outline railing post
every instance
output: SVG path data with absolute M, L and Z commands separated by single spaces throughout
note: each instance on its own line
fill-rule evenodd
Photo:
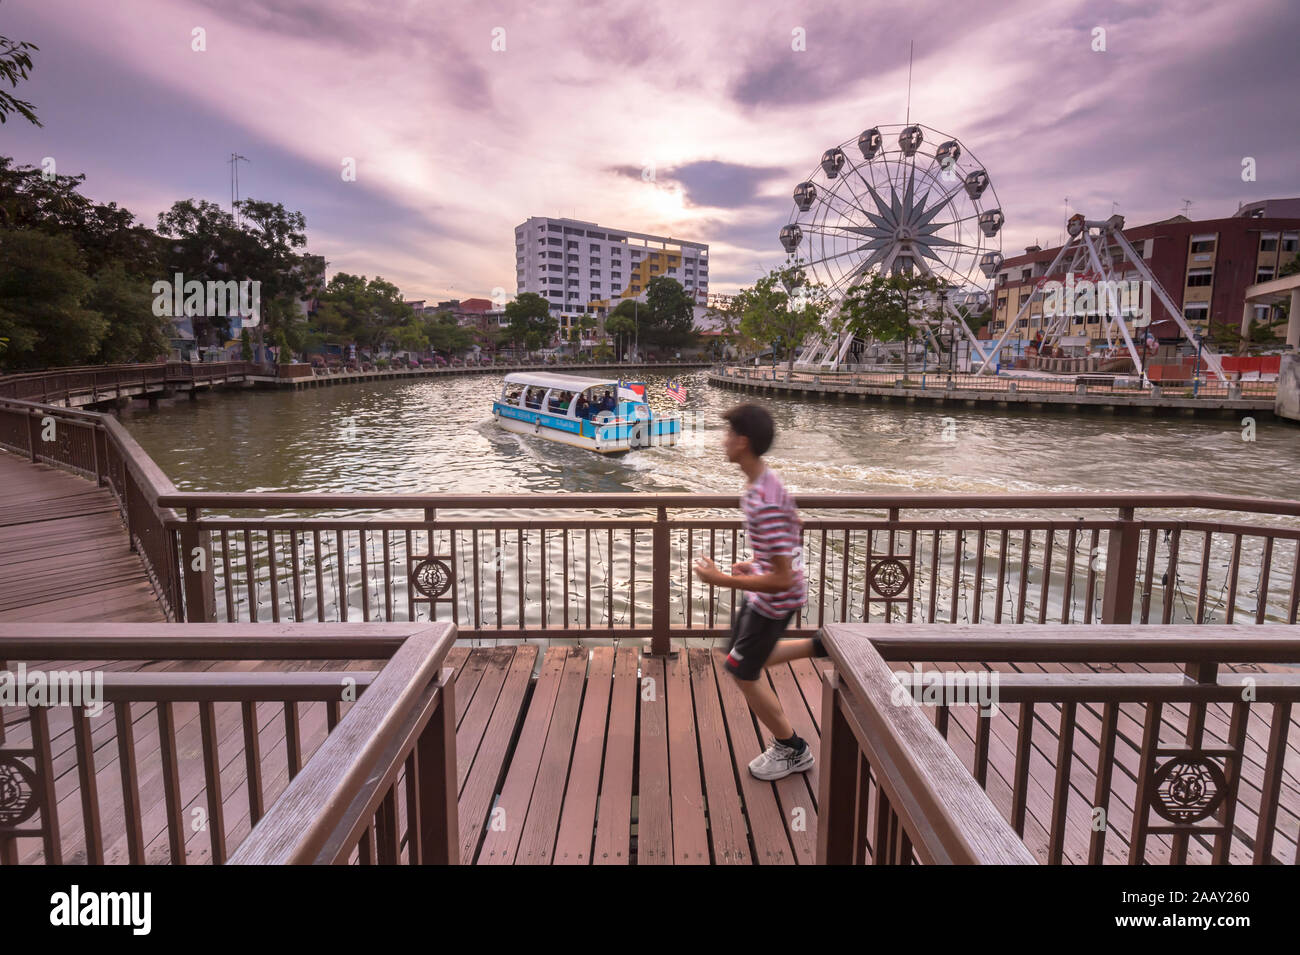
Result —
M 840 706 L 842 691 L 838 676 L 832 669 L 822 673 L 821 767 L 819 785 L 816 864 L 853 865 L 858 766 L 861 757 L 856 740 Z M 862 819 L 866 818 L 865 805 L 860 812 Z
M 180 536 L 186 622 L 214 622 L 216 618 L 215 587 L 210 536 L 198 527 L 198 508 L 187 508 L 186 521 L 181 527 Z M 195 569 L 196 559 L 201 569 Z
M 1127 624 L 1132 622 L 1133 605 L 1140 540 L 1140 525 L 1133 520 L 1134 507 L 1122 507 L 1119 514 L 1120 523 L 1110 530 L 1107 548 L 1101 622 L 1108 624 Z
M 667 656 L 670 651 L 669 622 L 669 607 L 671 556 L 669 528 L 665 506 L 657 509 L 657 517 L 652 533 L 652 607 L 651 654 L 655 656 Z M 684 572 L 693 572 L 688 565 Z
M 30 459 L 32 463 L 37 463 L 38 459 L 38 450 L 40 438 L 40 417 L 38 412 L 32 412 L 28 417 L 28 432 Z
M 418 852 L 418 862 L 423 865 L 459 865 L 458 778 L 456 755 L 456 710 L 454 690 L 454 669 L 446 668 L 441 671 L 439 704 L 419 738 L 416 749 L 417 793 L 418 806 L 411 828 L 416 835 L 412 845 Z

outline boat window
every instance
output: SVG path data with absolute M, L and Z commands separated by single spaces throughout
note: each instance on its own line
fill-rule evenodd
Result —
M 507 385 L 504 390 L 502 401 L 508 404 L 518 406 L 524 389 L 520 386 L 516 385 Z
M 546 389 L 536 386 L 530 386 L 525 389 L 524 400 L 525 406 L 532 409 L 540 409 L 542 399 L 544 396 Z

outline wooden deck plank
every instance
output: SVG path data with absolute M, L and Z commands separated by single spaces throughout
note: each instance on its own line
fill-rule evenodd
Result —
M 642 662 L 642 691 L 640 695 L 640 737 L 638 774 L 637 827 L 637 865 L 672 864 L 674 857 L 672 800 L 670 787 L 667 694 L 664 659 L 646 656 Z
M 723 714 L 728 730 L 732 760 L 739 783 L 745 816 L 753 846 L 753 860 L 756 864 L 779 865 L 794 864 L 795 860 L 782 811 L 777 801 L 773 783 L 757 779 L 749 772 L 748 763 L 763 751 L 765 745 L 755 727 L 755 719 L 740 688 L 723 667 L 724 655 L 719 651 L 710 651 L 710 656 L 719 691 Z M 804 790 L 804 798 L 794 798 L 793 804 L 808 809 L 807 787 L 800 779 L 788 777 L 781 781 L 792 794 L 796 786 Z M 806 861 L 815 861 L 815 843 L 809 849 Z
M 0 451 L 0 546 L 0 620 L 45 621 L 163 621 L 165 617 L 138 554 L 131 552 L 119 509 L 109 490 L 68 472 L 43 464 L 36 464 L 6 451 Z
M 587 677 L 589 651 L 579 646 L 568 648 L 558 693 L 547 730 L 546 739 L 514 860 L 515 864 L 550 865 L 553 858 L 574 747 L 583 692 Z
M 564 802 L 553 860 L 554 864 L 591 864 L 597 807 L 613 678 L 614 647 L 597 647 L 592 649 L 576 742 Z
M 740 796 L 737 787 L 719 693 L 711 659 L 712 650 L 693 649 L 687 651 L 700 744 L 710 836 L 715 864 L 749 864 L 753 861 Z
M 685 652 L 667 660 L 665 677 L 668 711 L 669 770 L 672 806 L 673 863 L 677 864 L 708 865 L 711 856 L 696 729 L 695 713 L 688 658 Z
M 500 693 L 493 696 L 491 712 L 482 740 L 464 777 L 459 799 L 460 859 L 462 864 L 471 864 L 474 860 L 498 790 L 507 768 L 506 762 L 518 726 L 523 716 L 524 704 L 538 650 L 536 645 L 527 644 L 514 647 L 492 648 L 511 651 L 511 659 Z M 460 748 L 458 740 L 458 761 Z
M 487 831 L 477 858 L 477 864 L 513 864 L 522 835 L 550 724 L 568 658 L 567 649 L 553 646 L 545 650 L 541 669 L 528 704 L 518 742 L 510 759 L 504 784 L 492 810 Z
M 629 647 L 621 647 L 616 650 L 605 758 L 597 815 L 597 824 L 592 863 L 626 865 L 631 863 L 631 829 L 637 711 L 639 696 L 639 681 L 637 677 L 639 651 Z

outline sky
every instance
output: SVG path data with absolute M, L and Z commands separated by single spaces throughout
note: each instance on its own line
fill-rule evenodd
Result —
M 36 106 L 43 129 L 12 117 L 0 130 L 0 154 L 34 166 L 51 156 L 59 173 L 87 175 L 83 191 L 98 202 L 117 201 L 147 224 L 182 197 L 230 204 L 230 154 L 239 153 L 240 196 L 278 202 L 306 216 L 309 251 L 326 256 L 329 270 L 384 276 L 412 300 L 514 294 L 514 227 L 533 215 L 569 216 L 618 228 L 710 243 L 711 292 L 734 292 L 785 260 L 776 234 L 794 209 L 790 190 L 814 170 L 824 150 L 907 117 L 954 138 L 988 171 L 1004 215 L 1003 255 L 1058 242 L 1068 210 L 1101 219 L 1118 210 L 1132 226 L 1188 211 L 1192 218 L 1228 217 L 1243 201 L 1300 195 L 1300 108 L 1295 69 L 1300 13 L 1296 0 L 1122 2 L 897 0 L 818 3 L 731 0 L 653 3 L 538 0 L 526 3 L 303 0 L 0 0 L 0 35 L 37 43 L 32 76 L 15 93 Z M 1242 181 L 1245 158 L 1254 159 L 1255 181 Z

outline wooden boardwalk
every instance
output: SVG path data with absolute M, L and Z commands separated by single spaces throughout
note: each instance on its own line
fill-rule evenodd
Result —
M 766 744 L 738 689 L 722 669 L 722 653 L 705 649 L 684 650 L 669 659 L 643 656 L 633 647 L 548 647 L 541 651 L 540 674 L 522 706 L 539 647 L 526 645 L 456 651 L 457 747 L 462 864 L 806 864 L 815 861 L 817 769 L 773 783 L 753 779 L 746 766 Z M 813 660 L 778 665 L 768 675 L 798 733 L 815 748 L 819 745 L 820 681 Z
M 721 653 L 697 648 L 665 660 L 643 656 L 637 648 L 518 645 L 453 649 L 446 664 L 456 669 L 457 755 L 461 863 L 469 864 L 811 864 L 815 857 L 817 768 L 772 784 L 752 779 L 746 765 L 759 751 L 759 733 L 741 695 L 721 669 Z M 138 771 L 144 859 L 153 865 L 172 862 L 156 705 L 136 702 L 129 710 Z M 77 739 L 68 710 L 54 707 L 49 717 L 61 860 L 74 865 L 87 862 Z M 106 863 L 129 861 L 115 703 L 89 721 Z M 218 703 L 213 714 L 220 738 L 222 804 L 227 846 L 232 850 L 251 832 L 252 820 L 237 703 Z M 200 707 L 192 702 L 172 705 L 183 819 L 207 813 Z M 817 748 L 820 683 L 812 660 L 779 666 L 768 674 L 799 733 Z M 287 787 L 290 775 L 282 705 L 261 702 L 256 715 L 266 806 Z M 302 761 L 308 760 L 327 735 L 325 703 L 301 703 L 296 710 Z M 233 665 L 241 671 L 376 669 L 380 665 L 359 660 L 302 664 L 267 662 Z M 211 863 L 211 840 L 205 829 L 185 827 L 185 863 Z M 139 669 L 161 671 L 230 669 L 232 665 L 187 661 L 146 663 Z M 5 734 L 9 745 L 31 745 L 30 723 L 16 709 Z M 17 839 L 17 861 L 28 864 L 45 861 L 40 839 Z M 33 660 L 29 668 L 71 665 Z M 117 663 L 106 669 L 137 669 L 136 663 Z
M 127 534 L 116 503 L 109 490 L 55 467 L 33 463 L 6 452 L 0 452 L 0 620 L 80 622 L 84 621 L 161 622 L 166 619 L 139 558 L 128 546 Z
M 638 644 L 562 646 L 541 642 L 453 648 L 446 664 L 455 668 L 460 860 L 467 864 L 805 864 L 815 861 L 819 767 L 771 784 L 752 779 L 746 765 L 767 743 L 738 689 L 722 669 L 720 652 L 696 646 L 666 658 L 643 655 Z M 0 452 L 0 620 L 162 622 L 163 614 L 108 491 L 69 473 Z M 89 723 L 97 789 L 103 800 L 105 861 L 127 862 L 122 780 L 115 735 L 119 717 L 129 720 L 136 737 L 145 856 L 149 863 L 171 862 L 156 706 L 137 702 L 121 717 L 109 706 Z M 1232 862 L 1249 862 L 1262 805 L 1278 804 L 1274 861 L 1294 862 L 1300 843 L 1300 726 L 1288 710 L 1290 733 L 1276 788 L 1264 775 L 1271 721 L 1255 717 L 1247 726 Z M 982 749 L 988 766 L 986 791 L 1004 816 L 1012 814 L 1020 711 L 1017 704 L 981 740 L 973 709 L 954 707 L 946 736 L 954 753 L 973 771 Z M 1038 704 L 1026 782 L 1024 842 L 1037 860 L 1046 862 L 1054 815 L 1061 707 Z M 1102 718 L 1099 706 L 1079 705 L 1064 812 L 1064 863 L 1086 863 Z M 300 739 L 287 740 L 283 704 L 258 703 L 256 720 L 267 806 L 288 784 L 295 748 L 308 760 L 328 732 L 325 703 L 301 703 Z M 76 733 L 67 709 L 52 708 L 49 723 L 62 860 L 86 861 Z M 1105 862 L 1124 862 L 1138 786 L 1142 713 L 1127 703 L 1120 708 Z M 824 659 L 781 664 L 766 674 L 797 731 L 820 753 L 821 671 L 831 664 Z M 253 826 L 240 732 L 230 728 L 220 737 L 221 789 L 228 848 L 238 846 Z M 206 807 L 200 706 L 177 702 L 173 713 L 182 803 L 186 815 Z M 374 661 L 210 663 L 194 661 L 83 663 L 81 668 L 171 670 L 231 667 L 244 671 L 376 669 Z M 25 708 L 5 707 L 0 741 L 19 746 L 32 741 Z M 1160 739 L 1173 745 L 1187 732 L 1188 708 L 1173 703 L 1164 710 Z M 1208 745 L 1227 742 L 1230 713 L 1224 705 L 1210 704 L 1204 725 Z M 186 863 L 211 862 L 210 837 L 198 827 L 184 835 Z M 1017 666 L 1021 672 L 1096 672 L 1088 665 L 1042 663 Z M 40 840 L 18 839 L 16 861 L 42 862 Z M 1156 836 L 1148 847 L 1148 861 L 1169 861 L 1170 839 Z M 238 718 L 239 703 L 217 704 L 213 715 L 220 726 Z M 1209 862 L 1210 843 L 1193 837 L 1187 861 Z M 996 634 L 1020 627 L 939 627 L 939 631 Z M 1102 669 L 1159 673 L 1172 666 L 1123 664 Z M 1266 673 L 1285 668 L 1246 665 L 1229 670 Z

